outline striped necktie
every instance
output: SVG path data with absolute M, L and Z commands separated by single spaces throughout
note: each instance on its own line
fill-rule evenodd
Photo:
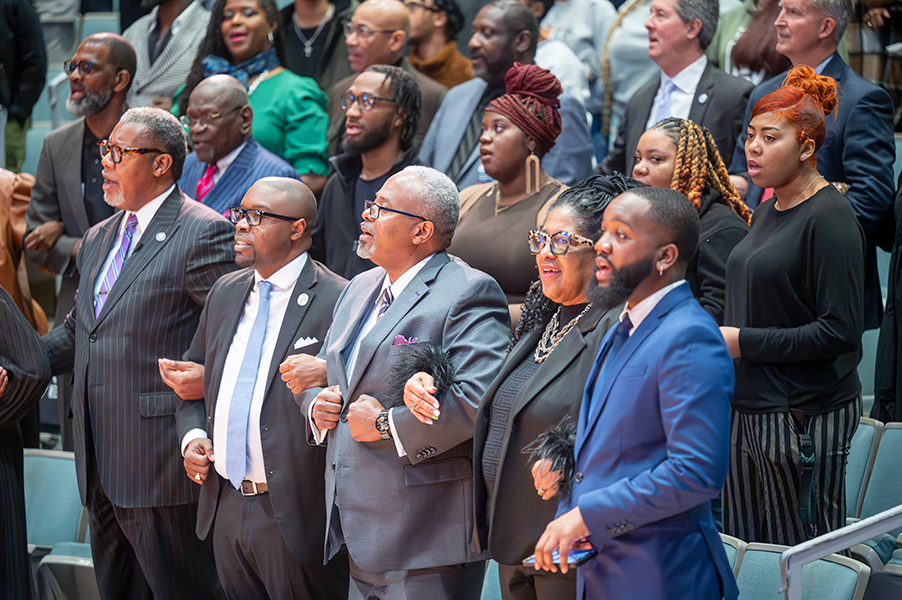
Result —
M 377 316 L 377 322 L 382 317 L 389 307 L 393 301 L 393 296 L 390 287 L 386 287 L 382 294 L 382 302 L 379 309 Z
M 126 226 L 121 240 L 119 249 L 114 256 L 113 260 L 105 274 L 95 304 L 95 318 L 98 317 L 107 298 L 121 271 L 123 265 L 128 255 L 134 232 L 138 222 L 135 214 L 130 214 L 126 222 Z
M 214 186 L 214 176 L 218 171 L 217 163 L 212 163 L 207 168 L 204 174 L 198 183 L 196 190 L 196 201 L 202 202 L 204 198 Z

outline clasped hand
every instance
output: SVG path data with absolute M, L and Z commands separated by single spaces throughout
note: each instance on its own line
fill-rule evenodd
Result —
M 434 378 L 426 372 L 417 372 L 405 384 L 403 399 L 405 404 L 413 415 L 422 423 L 431 425 L 440 417 L 440 404 L 435 396 L 437 389 L 434 384 Z

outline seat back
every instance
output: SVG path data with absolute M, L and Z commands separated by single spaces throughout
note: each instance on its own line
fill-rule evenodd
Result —
M 730 566 L 733 571 L 734 577 L 738 574 L 744 554 L 748 545 L 747 543 L 737 538 L 721 533 L 720 534 L 721 539 Z
M 94 34 L 108 32 L 120 34 L 120 12 L 89 12 L 83 14 L 80 25 L 78 39 L 83 40 L 87 37 Z
M 862 600 L 870 574 L 870 568 L 863 564 L 839 555 L 831 555 L 823 559 L 804 565 L 802 569 L 802 600 Z M 741 600 L 784 600 L 785 596 L 779 590 L 781 582 L 780 555 L 790 547 L 767 544 L 749 543 L 745 551 L 737 578 L 737 583 Z
M 492 559 L 487 562 L 486 574 L 484 581 L 480 600 L 501 600 L 502 597 L 501 592 L 499 574 L 498 563 Z
M 851 446 L 846 466 L 845 482 L 846 494 L 846 518 L 859 518 L 861 514 L 861 507 L 864 497 L 864 492 L 867 486 L 873 467 L 884 426 L 882 422 L 866 417 L 861 417 L 858 427 L 851 441 Z
M 902 477 L 900 477 L 899 458 L 902 454 L 902 422 L 885 423 L 870 476 L 864 491 L 860 515 L 862 519 L 869 517 L 902 504 Z M 902 533 L 902 527 L 889 533 L 894 537 Z
M 60 542 L 76 542 L 83 541 L 86 521 L 83 516 L 83 511 L 77 486 L 73 452 L 25 449 L 24 454 L 24 473 L 27 537 L 29 546 L 48 549 Z
M 38 571 L 38 599 L 43 600 L 99 600 L 100 596 L 90 552 L 90 547 L 86 544 L 63 544 L 61 548 L 62 552 L 56 550 L 42 559 Z

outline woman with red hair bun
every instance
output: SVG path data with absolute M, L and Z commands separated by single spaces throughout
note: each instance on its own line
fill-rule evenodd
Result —
M 565 186 L 545 173 L 539 161 L 554 145 L 561 130 L 558 96 L 563 92 L 559 82 L 549 71 L 536 66 L 515 63 L 505 76 L 506 94 L 490 102 L 486 108 L 479 140 L 481 163 L 492 182 L 470 186 L 461 191 L 461 218 L 448 252 L 460 257 L 474 267 L 490 274 L 499 282 L 510 304 L 519 306 L 537 275 L 535 261 L 524 242 L 530 232 L 543 221 L 539 217 Z
M 790 71 L 782 87 L 761 99 L 752 110 L 745 148 L 749 176 L 757 186 L 774 189 L 774 197 L 760 205 L 752 216 L 750 233 L 733 249 L 726 266 L 726 300 L 723 335 L 736 364 L 736 384 L 733 402 L 731 465 L 724 492 L 724 532 L 747 541 L 794 545 L 845 525 L 845 458 L 860 415 L 859 396 L 861 388 L 857 372 L 863 323 L 864 233 L 846 198 L 816 171 L 815 153 L 825 140 L 825 119 L 836 107 L 836 82 L 803 65 Z

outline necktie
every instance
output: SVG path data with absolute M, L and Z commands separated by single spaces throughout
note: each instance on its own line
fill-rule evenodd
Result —
M 377 322 L 382 317 L 389 307 L 393 301 L 393 298 L 390 287 L 386 287 L 382 294 L 382 303 L 380 306 L 377 316 Z
M 217 163 L 212 163 L 207 168 L 204 174 L 198 183 L 196 191 L 196 199 L 198 202 L 202 202 L 204 197 L 207 195 L 214 185 L 214 176 L 218 171 Z
M 656 124 L 662 120 L 672 116 L 671 100 L 671 96 L 676 87 L 672 80 L 669 80 L 664 86 L 661 98 L 656 111 L 654 122 Z
M 463 137 L 455 155 L 452 160 L 446 173 L 448 177 L 455 181 L 461 170 L 474 149 L 478 144 L 482 129 L 482 122 L 486 107 L 491 100 L 503 94 L 503 90 L 497 90 L 490 88 L 486 90 L 468 124 Z
M 627 340 L 629 339 L 629 333 L 632 328 L 632 323 L 627 313 L 618 325 L 613 335 L 608 340 L 605 346 L 599 354 L 599 358 L 603 363 L 595 382 L 592 394 L 590 398 L 590 404 L 597 400 L 596 396 L 599 389 L 599 384 L 607 380 L 611 375 L 612 366 Z
M 121 240 L 119 249 L 114 256 L 113 261 L 105 273 L 97 299 L 95 303 L 95 318 L 98 317 L 107 298 L 120 273 L 129 251 L 131 244 L 134 232 L 138 222 L 135 214 L 130 214 L 126 222 L 126 226 Z
M 272 286 L 270 282 L 264 280 L 259 282 L 259 308 L 248 339 L 243 360 L 241 364 L 229 408 L 226 444 L 226 471 L 230 484 L 239 489 L 247 471 L 247 433 L 250 410 L 263 347 L 269 312 L 269 296 Z

